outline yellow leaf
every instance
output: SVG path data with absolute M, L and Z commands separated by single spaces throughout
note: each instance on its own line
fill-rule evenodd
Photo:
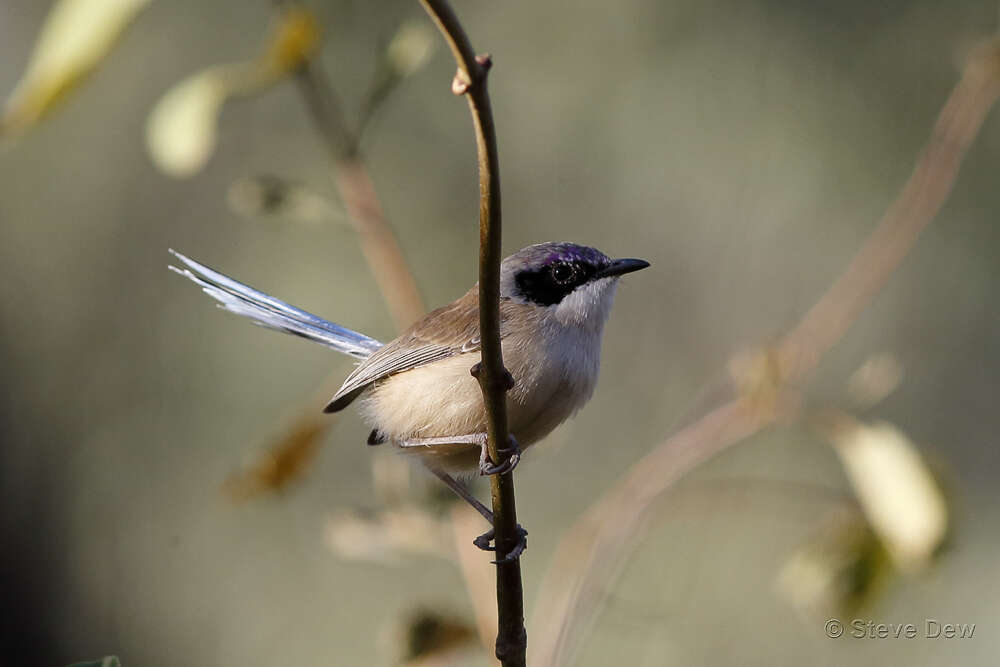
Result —
M 26 71 L 5 104 L 0 120 L 0 136 L 11 134 L 25 130 L 53 108 L 76 83 L 97 66 L 110 49 L 121 32 L 140 10 L 149 4 L 150 0 L 59 0 L 50 11 L 36 43 Z
M 216 143 L 218 115 L 224 102 L 242 77 L 244 70 L 241 65 L 212 67 L 181 81 L 169 90 L 156 105 L 148 120 L 146 135 L 148 149 L 157 166 L 170 175 L 177 177 L 190 176 L 202 168 L 212 153 Z
M 833 433 L 833 443 L 864 512 L 896 565 L 903 571 L 914 571 L 924 567 L 947 537 L 948 525 L 948 511 L 944 496 L 920 454 L 904 433 L 890 424 L 882 423 L 869 425 L 856 422 L 846 422 Z

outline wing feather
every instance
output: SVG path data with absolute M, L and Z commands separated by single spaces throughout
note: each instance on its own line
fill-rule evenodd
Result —
M 470 292 L 452 304 L 433 311 L 399 337 L 376 351 L 354 370 L 325 408 L 325 412 L 336 412 L 347 406 L 365 390 L 378 380 L 456 355 L 470 352 L 480 349 L 478 298 L 477 289 L 473 288 Z M 506 324 L 515 310 L 525 307 L 509 301 L 501 301 L 501 338 L 505 337 L 509 329 Z

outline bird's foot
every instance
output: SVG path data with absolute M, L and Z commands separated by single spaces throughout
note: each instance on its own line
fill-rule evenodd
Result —
M 507 458 L 498 464 L 494 464 L 490 458 L 487 443 L 484 441 L 481 446 L 481 451 L 479 463 L 479 471 L 481 476 L 486 476 L 500 474 L 505 474 L 512 471 L 516 467 L 520 460 L 522 451 L 516 439 L 510 434 L 508 447 L 499 449 L 498 453 Z
M 516 528 L 518 535 L 518 542 L 508 553 L 492 562 L 496 564 L 512 562 L 520 558 L 521 554 L 527 549 L 527 531 L 518 524 Z M 483 551 L 497 551 L 496 546 L 491 544 L 495 539 L 495 529 L 491 528 L 490 530 L 476 538 L 472 543 Z

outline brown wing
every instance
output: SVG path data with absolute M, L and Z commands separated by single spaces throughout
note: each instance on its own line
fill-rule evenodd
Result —
M 475 287 L 450 305 L 432 311 L 397 338 L 377 350 L 361 363 L 348 377 L 326 407 L 325 412 L 336 412 L 346 407 L 373 383 L 383 378 L 459 354 L 478 350 L 480 346 L 478 302 L 478 293 Z M 501 337 L 505 336 L 508 328 L 504 325 L 515 311 L 526 307 L 509 301 L 501 301 Z

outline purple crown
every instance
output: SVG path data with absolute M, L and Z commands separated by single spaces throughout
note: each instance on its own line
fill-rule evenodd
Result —
M 529 246 L 508 257 L 503 263 L 508 264 L 546 266 L 555 262 L 580 262 L 598 266 L 606 265 L 612 260 L 595 248 L 567 242 L 547 242 Z

